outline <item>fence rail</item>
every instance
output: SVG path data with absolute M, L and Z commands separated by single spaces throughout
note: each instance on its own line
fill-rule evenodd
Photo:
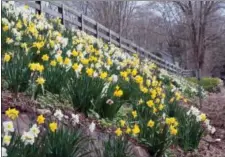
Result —
M 67 27 L 73 28 L 77 28 L 85 32 L 98 38 L 102 38 L 105 41 L 113 44 L 121 48 L 125 51 L 131 54 L 136 52 L 140 54 L 141 58 L 149 58 L 153 62 L 160 67 L 165 69 L 170 72 L 185 76 L 187 75 L 188 76 L 191 72 L 184 70 L 177 66 L 159 57 L 140 47 L 136 44 L 131 41 L 124 38 L 119 34 L 109 29 L 92 19 L 61 3 L 56 1 L 21 1 L 19 2 L 29 6 L 34 9 L 38 13 L 44 13 L 50 15 L 50 17 L 57 17 L 61 19 L 62 23 L 63 24 Z

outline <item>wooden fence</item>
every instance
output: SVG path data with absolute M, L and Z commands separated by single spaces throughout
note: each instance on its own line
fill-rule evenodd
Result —
M 35 12 L 40 13 L 45 13 L 47 17 L 51 18 L 52 17 L 56 17 L 60 18 L 62 22 L 66 27 L 79 29 L 85 32 L 98 38 L 101 38 L 105 41 L 113 44 L 121 48 L 126 52 L 131 53 L 129 54 L 135 53 L 139 53 L 142 59 L 143 58 L 148 58 L 153 62 L 160 67 L 165 69 L 170 72 L 185 76 L 189 76 L 190 72 L 182 69 L 179 67 L 155 55 L 140 47 L 131 41 L 124 38 L 119 34 L 109 29 L 92 19 L 63 4 L 58 1 L 19 1 L 17 2 L 22 3 L 29 6 L 34 9 L 35 9 Z

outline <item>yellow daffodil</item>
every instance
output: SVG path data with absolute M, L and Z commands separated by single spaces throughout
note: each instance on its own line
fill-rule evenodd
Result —
M 136 76 L 137 74 L 137 69 L 133 69 L 131 73 L 132 76 Z
M 57 123 L 53 122 L 49 124 L 49 127 L 52 132 L 55 132 L 56 131 L 58 126 L 57 127 Z
M 16 22 L 16 27 L 17 29 L 21 29 L 22 28 L 22 24 L 21 20 L 18 20 L 17 24 Z
M 147 107 L 153 107 L 154 105 L 154 104 L 153 100 L 150 100 L 145 103 L 149 106 Z
M 10 109 L 6 110 L 6 113 L 7 117 L 13 120 L 14 120 L 18 117 L 19 113 L 19 111 L 14 108 L 13 109 L 9 108 Z
M 136 124 L 135 124 L 132 130 L 132 133 L 135 135 L 140 133 L 140 129 L 138 125 Z
M 117 97 L 121 97 L 123 95 L 123 91 L 119 89 L 120 90 L 115 90 L 114 92 L 114 96 Z
M 139 75 L 138 74 L 135 78 L 135 82 L 139 84 L 142 84 L 143 82 L 143 77 L 142 77 Z
M 44 123 L 45 121 L 45 117 L 43 115 L 39 115 L 37 118 L 37 122 L 39 125 Z
M 64 65 L 68 65 L 72 62 L 71 61 L 67 56 L 64 60 Z
M 105 79 L 107 76 L 108 75 L 107 72 L 101 72 L 100 74 L 100 78 L 103 79 Z
M 201 121 L 204 122 L 205 121 L 207 117 L 205 116 L 207 115 L 202 113 L 200 116 Z
M 122 71 L 121 73 L 120 71 L 120 75 L 125 79 L 128 77 L 128 73 L 126 71 Z
M 164 105 L 162 103 L 161 105 L 160 103 L 159 108 L 160 111 L 164 109 Z
M 178 131 L 174 126 L 170 126 L 169 130 L 171 135 L 175 135 L 179 132 Z
M 57 63 L 55 60 L 52 60 L 50 63 L 51 66 L 55 67 Z
M 74 63 L 72 66 L 72 67 L 74 70 L 74 71 L 78 70 L 79 66 L 77 63 Z
M 122 134 L 122 130 L 119 128 L 118 127 L 115 131 L 115 133 L 117 136 L 121 136 Z
M 132 114 L 135 119 L 137 116 L 137 111 L 135 110 L 131 112 L 133 113 Z
M 120 120 L 120 123 L 121 127 L 124 127 L 126 122 L 124 120 Z
M 5 53 L 3 61 L 5 62 L 9 62 L 11 60 L 11 56 L 7 53 Z
M 89 60 L 87 59 L 81 59 L 81 63 L 84 65 L 87 65 L 89 62 Z
M 62 56 L 58 56 L 56 59 L 58 63 L 61 63 L 59 64 L 63 63 L 63 59 Z
M 38 64 L 36 68 L 37 68 L 37 71 L 42 72 L 43 72 L 44 68 L 44 66 L 39 64 Z
M 42 85 L 45 83 L 45 79 L 42 77 L 38 77 L 36 80 L 37 84 Z
M 73 54 L 71 55 L 75 57 L 79 55 L 79 53 L 75 50 L 73 50 L 71 54 Z
M 132 133 L 131 132 L 131 128 L 129 127 L 127 127 L 126 132 L 128 134 Z
M 154 128 L 155 122 L 153 120 L 149 120 L 147 124 L 147 126 L 152 128 L 153 126 Z
M 94 72 L 95 71 L 91 68 L 87 68 L 86 71 L 87 75 L 90 77 L 92 77 Z
M 36 47 L 39 51 L 43 46 L 44 48 L 44 44 L 45 44 L 42 40 L 42 42 L 35 42 L 33 43 L 33 47 Z
M 43 62 L 44 61 L 48 61 L 49 60 L 49 56 L 46 54 L 45 53 L 42 57 Z
M 8 25 L 4 25 L 6 26 L 3 26 L 3 31 L 5 32 L 9 30 L 9 26 Z

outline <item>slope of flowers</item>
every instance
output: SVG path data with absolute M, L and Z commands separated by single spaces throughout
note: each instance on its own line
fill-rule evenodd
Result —
M 187 110 L 177 110 L 179 102 L 187 102 L 186 98 L 182 94 L 182 90 L 176 87 L 170 79 L 167 83 L 163 77 L 161 77 L 160 70 L 152 63 L 148 59 L 141 61 L 137 54 L 130 55 L 111 44 L 109 45 L 94 37 L 80 31 L 67 30 L 60 23 L 60 19 L 47 20 L 43 15 L 28 14 L 25 7 L 21 13 L 16 9 L 13 3 L 3 3 L 2 14 L 2 54 L 3 58 L 2 71 L 2 77 L 7 83 L 9 89 L 17 95 L 18 92 L 31 91 L 32 98 L 36 99 L 39 94 L 43 94 L 47 91 L 67 98 L 72 102 L 74 109 L 86 113 L 93 109 L 101 117 L 114 118 L 122 105 L 126 105 L 132 108 L 132 112 L 127 114 L 127 119 L 120 121 L 114 133 L 119 137 L 125 134 L 133 137 L 148 147 L 149 153 L 156 156 L 162 156 L 170 145 L 175 144 L 179 144 L 177 136 L 191 136 L 198 133 L 200 141 L 204 131 L 201 123 L 206 121 L 206 116 L 201 114 L 199 118 L 193 120 L 192 114 L 186 114 Z M 179 133 L 179 128 L 189 128 L 194 122 L 196 131 L 190 134 L 186 132 Z M 57 122 L 53 122 L 49 125 L 53 135 L 57 127 Z M 191 142 L 185 143 L 188 149 L 196 148 L 198 144 L 193 146 Z M 21 137 L 23 142 L 24 136 L 29 137 L 29 133 Z M 186 122 L 181 117 L 184 114 Z M 29 142 L 25 144 L 33 144 Z

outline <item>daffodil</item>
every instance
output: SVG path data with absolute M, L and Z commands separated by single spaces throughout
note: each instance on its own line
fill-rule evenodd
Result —
M 38 77 L 36 80 L 37 84 L 42 85 L 45 83 L 45 79 L 42 77 Z
M 120 90 L 115 90 L 114 92 L 114 96 L 117 97 L 121 97 L 123 95 L 123 91 L 119 89 Z
M 155 122 L 153 120 L 149 120 L 147 124 L 147 126 L 152 128 L 153 126 L 154 128 Z
M 140 133 L 140 129 L 138 125 L 136 124 L 135 124 L 132 130 L 132 133 L 135 135 Z
M 133 113 L 132 114 L 135 119 L 137 116 L 137 111 L 135 110 L 131 112 Z
M 87 68 L 86 71 L 87 75 L 90 77 L 92 77 L 94 72 L 95 71 L 91 68 Z
M 58 126 L 57 127 L 57 123 L 53 122 L 49 124 L 49 127 L 52 132 L 55 132 L 56 131 Z
M 10 108 L 7 110 L 6 110 L 5 114 L 6 112 L 7 117 L 13 120 L 14 120 L 18 117 L 19 113 L 19 111 L 14 108 L 12 109 Z
M 11 121 L 4 121 L 3 124 L 3 128 L 5 133 L 12 132 L 16 131 L 15 130 L 13 126 L 13 122 Z
M 107 72 L 101 72 L 100 74 L 100 78 L 103 79 L 105 79 L 107 76 L 108 75 Z
M 4 135 L 6 136 L 3 136 L 3 143 L 1 144 L 8 146 L 10 143 L 12 136 L 8 135 Z
M 11 56 L 7 53 L 5 53 L 3 61 L 5 62 L 9 62 L 11 60 Z
M 129 127 L 127 127 L 126 132 L 127 134 L 131 133 L 131 128 Z
M 124 127 L 126 122 L 124 120 L 120 120 L 120 123 L 121 127 Z
M 76 57 L 77 56 L 80 54 L 75 50 L 72 51 L 72 56 Z
M 205 116 L 207 115 L 202 113 L 200 116 L 201 121 L 205 122 L 203 121 L 205 121 L 207 117 Z
M 39 115 L 37 118 L 37 123 L 39 124 L 43 124 L 45 121 L 45 117 L 43 115 Z
M 117 136 L 121 136 L 122 134 L 122 130 L 119 128 L 118 127 L 115 131 L 115 133 Z
M 6 26 L 3 26 L 3 31 L 5 32 L 9 30 L 9 26 L 8 25 L 4 25 Z
M 49 56 L 46 54 L 45 53 L 42 57 L 43 62 L 44 61 L 48 61 L 49 60 Z
M 50 63 L 51 66 L 55 67 L 57 63 L 55 60 L 52 60 Z
M 171 135 L 175 135 L 179 132 L 178 131 L 174 126 L 170 126 L 169 130 Z
M 145 103 L 149 106 L 147 107 L 153 107 L 154 105 L 154 104 L 153 100 L 150 100 Z

